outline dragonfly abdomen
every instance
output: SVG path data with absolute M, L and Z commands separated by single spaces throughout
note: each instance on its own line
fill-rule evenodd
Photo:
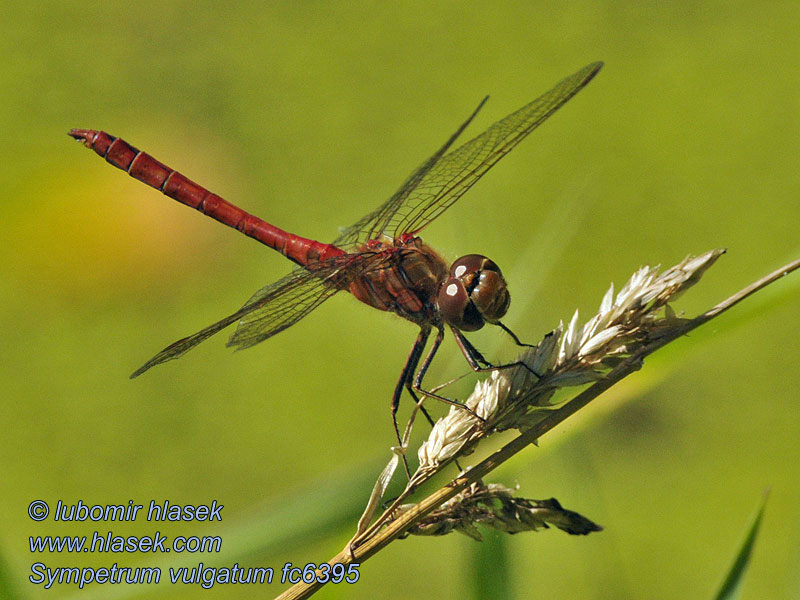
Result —
M 291 234 L 243 210 L 160 162 L 148 154 L 137 149 L 126 142 L 103 131 L 80 129 L 73 129 L 68 133 L 94 151 L 108 162 L 146 184 L 160 191 L 167 196 L 243 233 L 248 236 L 276 250 L 294 262 L 303 266 L 343 254 L 342 250 L 332 245 L 319 242 Z

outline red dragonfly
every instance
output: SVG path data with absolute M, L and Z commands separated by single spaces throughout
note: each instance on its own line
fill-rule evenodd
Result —
M 521 344 L 518 338 L 500 321 L 509 307 L 510 296 L 500 268 L 487 257 L 474 254 L 463 256 L 448 267 L 444 259 L 418 237 L 420 231 L 454 203 L 496 163 L 590 81 L 604 64 L 598 61 L 584 67 L 535 100 L 489 127 L 485 132 L 448 154 L 448 150 L 486 102 L 486 98 L 439 150 L 412 173 L 396 193 L 376 210 L 342 232 L 331 245 L 293 235 L 240 209 L 120 139 L 98 130 L 74 129 L 68 133 L 114 165 L 166 195 L 217 220 L 274 249 L 298 265 L 290 274 L 256 292 L 241 308 L 229 316 L 163 349 L 130 376 L 137 377 L 155 365 L 180 357 L 196 345 L 234 323 L 239 325 L 227 344 L 240 349 L 254 346 L 294 324 L 338 291 L 348 290 L 359 300 L 377 309 L 390 311 L 418 325 L 420 330 L 395 388 L 391 406 L 396 432 L 400 440 L 395 414 L 404 388 L 417 401 L 415 392 L 451 403 L 456 402 L 422 389 L 423 378 L 444 337 L 445 326 L 449 327 L 473 371 L 482 371 L 514 365 L 491 365 L 461 332 L 478 330 L 487 323 L 499 326 Z M 417 372 L 428 337 L 434 328 L 438 331 L 431 347 Z

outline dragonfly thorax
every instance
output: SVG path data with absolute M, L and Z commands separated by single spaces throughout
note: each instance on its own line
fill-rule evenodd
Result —
M 510 306 L 510 297 L 505 280 L 499 267 L 493 261 L 482 255 L 472 254 L 461 257 L 453 263 L 449 270 L 449 274 L 440 287 L 437 297 L 437 304 L 440 315 L 445 322 L 461 330 L 474 331 L 483 327 L 487 322 L 495 323 L 504 316 Z
M 359 300 L 378 309 L 393 312 L 406 319 L 419 324 L 436 324 L 439 319 L 436 303 L 436 297 L 441 284 L 448 276 L 447 264 L 442 257 L 419 238 L 411 236 L 396 240 L 379 239 L 368 242 L 364 247 L 368 254 L 362 254 L 365 266 L 359 276 L 349 283 L 349 291 Z

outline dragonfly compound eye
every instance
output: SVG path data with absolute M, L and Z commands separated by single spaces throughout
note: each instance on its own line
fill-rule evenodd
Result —
M 442 285 L 439 291 L 437 301 L 440 313 L 445 322 L 463 331 L 475 331 L 483 327 L 485 321 L 478 310 L 471 301 L 463 282 L 456 278 L 449 278 Z
M 478 273 L 477 283 L 470 294 L 470 299 L 485 320 L 491 323 L 495 323 L 505 315 L 510 305 L 510 297 L 505 280 L 499 270 L 483 270 Z
M 453 263 L 450 269 L 450 275 L 439 290 L 438 303 L 441 315 L 446 322 L 465 331 L 473 331 L 479 329 L 487 322 L 496 322 L 505 315 L 510 303 L 510 298 L 505 281 L 498 266 L 485 256 L 473 254 L 462 257 Z

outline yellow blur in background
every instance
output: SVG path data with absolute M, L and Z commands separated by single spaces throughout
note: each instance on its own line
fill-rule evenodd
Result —
M 66 137 L 72 127 L 103 129 L 123 138 L 241 207 L 293 232 L 325 241 L 388 198 L 417 165 L 440 146 L 488 92 L 491 99 L 464 137 L 465 141 L 591 61 L 606 61 L 600 75 L 424 232 L 426 241 L 450 258 L 473 252 L 488 255 L 504 269 L 513 298 L 508 323 L 523 339 L 535 341 L 578 308 L 588 318 L 612 280 L 619 286 L 641 264 L 673 265 L 686 255 L 725 246 L 729 253 L 674 307 L 692 316 L 800 254 L 800 146 L 799 9 L 795 2 L 631 3 L 291 3 L 12 3 L 0 7 L 0 159 L 1 326 L 0 552 L 5 588 L 23 598 L 197 597 L 198 586 L 55 586 L 55 591 L 27 582 L 33 562 L 56 566 L 160 565 L 279 566 L 322 562 L 343 547 L 394 440 L 388 402 L 415 333 L 413 325 L 340 295 L 295 326 L 248 352 L 230 353 L 221 336 L 131 382 L 128 375 L 162 347 L 236 310 L 254 291 L 289 272 L 286 259 L 124 175 Z M 323 590 L 324 598 L 708 598 L 717 590 L 765 488 L 772 494 L 741 598 L 792 598 L 800 596 L 800 453 L 798 284 L 795 275 L 649 359 L 642 371 L 495 473 L 492 481 L 520 486 L 520 496 L 557 499 L 604 526 L 604 531 L 581 539 L 551 530 L 476 543 L 463 536 L 399 541 L 362 566 L 359 583 Z M 26 510 L 34 499 L 95 504 L 144 503 L 225 504 L 222 524 L 33 523 Z M 153 534 L 158 528 L 170 535 L 220 535 L 223 553 L 174 557 L 161 555 L 31 554 L 30 535 Z M 449 338 L 430 375 L 431 382 L 461 375 L 467 366 Z M 284 588 L 220 585 L 202 593 L 215 598 L 272 597 Z M 474 341 L 494 357 L 511 357 L 515 350 L 499 331 L 484 331 Z M 451 392 L 464 399 L 474 378 Z

